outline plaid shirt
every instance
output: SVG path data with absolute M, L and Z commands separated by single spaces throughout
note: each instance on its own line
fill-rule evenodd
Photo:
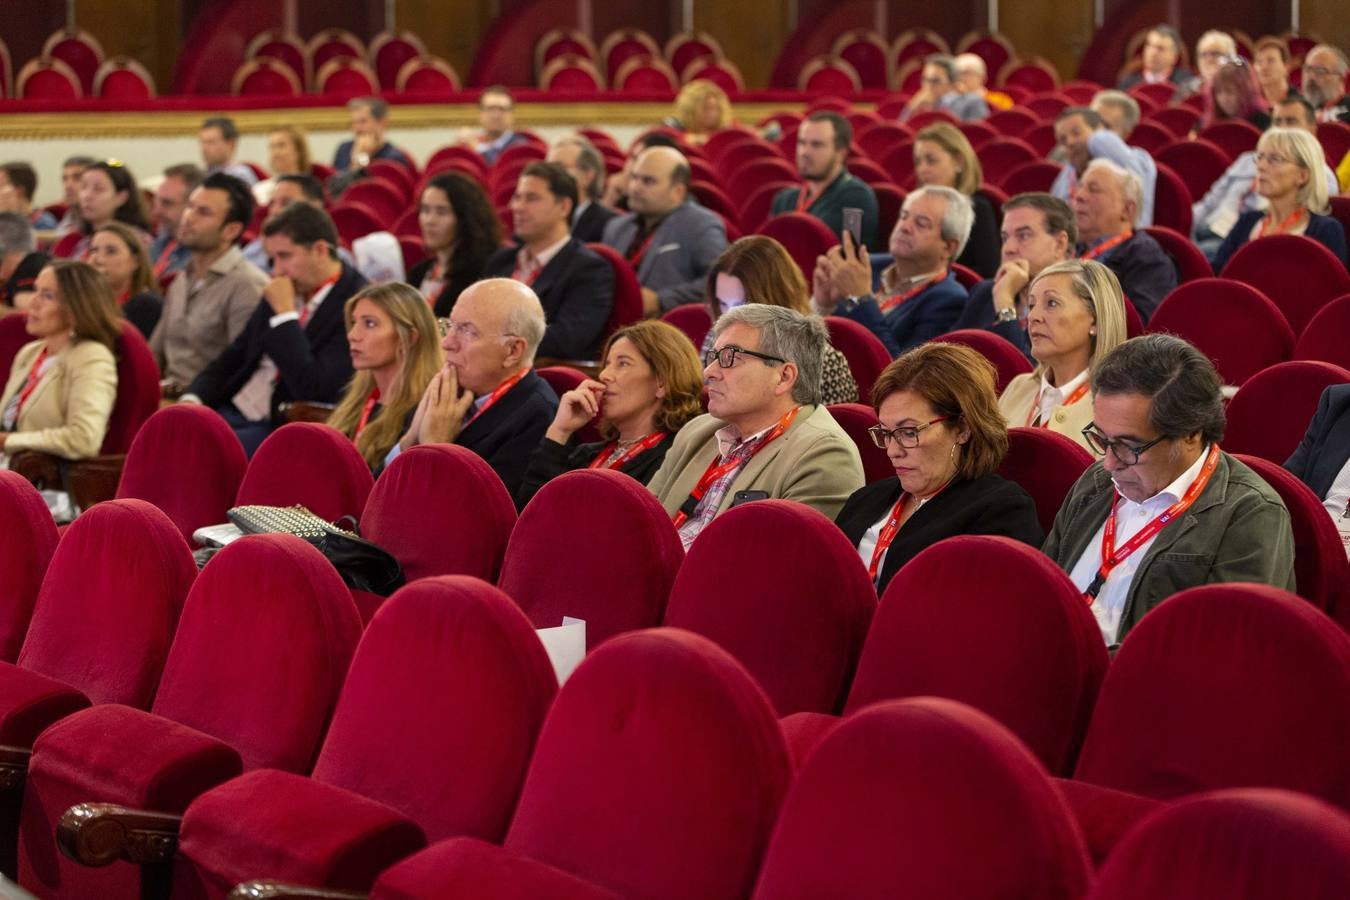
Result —
M 686 552 L 701 532 L 715 517 L 724 497 L 763 437 L 771 429 L 767 428 L 738 443 L 729 428 L 719 429 L 716 436 L 721 454 L 717 464 L 728 462 L 734 459 L 741 463 L 710 485 L 692 515 L 679 527 L 679 535 Z

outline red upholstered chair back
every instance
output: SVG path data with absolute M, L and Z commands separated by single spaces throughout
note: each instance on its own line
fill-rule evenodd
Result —
M 480 456 L 460 446 L 437 444 L 415 447 L 399 455 L 381 475 L 360 518 L 362 535 L 390 551 L 401 563 L 407 581 L 437 575 L 468 575 L 495 582 L 516 516 L 511 497 L 498 476 Z
M 1099 870 L 1097 883 L 1088 895 L 1091 900 L 1188 900 L 1200 897 L 1223 897 L 1232 900 L 1277 900 L 1293 896 L 1306 900 L 1339 900 L 1350 890 L 1350 815 L 1314 798 L 1272 789 L 1235 789 L 1209 793 L 1161 808 L 1130 831 Z
M 225 522 L 227 511 L 233 504 L 248 461 L 237 437 L 221 417 L 212 410 L 192 404 L 176 404 L 161 409 L 149 418 L 134 439 L 126 457 L 116 495 L 120 499 L 135 498 L 149 502 L 169 516 L 185 539 L 191 541 L 193 532 L 203 526 Z
M 1179 283 L 1184 284 L 1194 280 L 1211 278 L 1213 274 L 1212 266 L 1202 252 L 1190 238 L 1170 228 L 1154 225 L 1140 229 L 1154 238 L 1172 260 L 1177 271 Z
M 169 518 L 148 503 L 138 500 L 115 500 L 95 505 L 76 519 L 58 544 L 37 602 L 17 664 L 77 688 L 96 703 L 119 703 L 139 708 L 150 706 L 178 623 L 180 611 L 197 572 L 185 540 Z
M 782 244 L 802 272 L 807 284 L 811 283 L 817 257 L 839 243 L 839 238 L 820 220 L 804 213 L 792 212 L 769 219 L 760 229 L 758 233 L 776 240 Z
M 1222 149 L 1206 140 L 1193 140 L 1179 141 L 1165 148 L 1156 154 L 1157 160 L 1171 167 L 1180 177 L 1193 198 L 1203 197 L 1210 187 L 1227 170 L 1232 158 Z
M 1201 140 L 1211 143 L 1223 151 L 1230 162 L 1243 153 L 1255 150 L 1261 134 L 1261 130 L 1245 120 L 1235 119 L 1214 123 L 1201 130 L 1197 136 Z
M 1020 136 L 1041 122 L 1040 117 L 1031 111 L 1021 107 L 1016 107 L 1006 110 L 993 111 L 985 121 L 1002 134 L 1008 136 Z
M 1014 897 L 1073 900 L 1082 896 L 1090 882 L 1090 863 L 1073 817 L 1041 765 L 1009 731 L 980 712 L 949 699 L 921 698 L 883 702 L 842 722 L 809 757 L 790 789 L 766 855 L 753 900 L 817 897 L 877 898 L 919 896 L 933 900 L 991 900 Z
M 1024 164 L 1040 160 L 1042 154 L 1020 137 L 1001 137 L 983 144 L 976 152 L 987 179 L 996 183 L 1002 178 Z
M 829 519 L 803 504 L 781 500 L 763 500 L 730 509 L 707 526 L 690 549 L 673 585 L 664 624 L 687 629 L 712 639 L 738 659 L 760 683 L 782 717 L 800 711 L 835 712 L 845 695 L 876 605 L 875 592 L 857 551 Z
M 1071 766 L 1109 660 L 1094 619 L 1065 573 L 1034 548 L 1003 537 L 969 535 L 949 538 L 926 549 L 898 571 L 887 588 L 866 643 L 845 711 L 852 713 L 878 700 L 927 695 L 944 697 L 969 704 L 1010 728 L 1053 773 L 1066 773 Z
M 696 349 L 701 348 L 704 340 L 713 323 L 708 309 L 702 304 L 691 303 L 674 307 L 662 316 L 662 320 L 677 328 L 687 336 Z
M 605 330 L 606 337 L 620 328 L 641 320 L 643 316 L 642 287 L 631 264 L 617 251 L 607 245 L 598 243 L 587 243 L 587 247 L 605 258 L 610 265 L 615 279 L 614 305 Z
M 832 416 L 854 442 L 862 461 L 865 481 L 869 483 L 894 476 L 894 468 L 885 451 L 876 447 L 867 430 L 878 423 L 877 417 L 872 407 L 858 403 L 831 404 L 828 408 Z
M 996 391 L 1000 393 L 1013 378 L 1032 371 L 1032 364 L 1020 350 L 998 334 L 980 329 L 960 329 L 940 335 L 936 340 L 966 345 L 981 354 L 994 366 L 996 374 Z
M 101 450 L 103 454 L 125 453 L 143 423 L 159 408 L 160 392 L 158 367 L 145 339 L 136 327 L 124 321 L 116 345 L 117 391 Z
M 1054 519 L 1073 485 L 1094 460 L 1093 456 L 1082 446 L 1065 436 L 1047 429 L 1017 426 L 1008 429 L 1009 447 L 999 469 L 999 475 L 1018 484 L 1030 494 L 1036 505 L 1038 517 L 1043 530 L 1048 534 L 1053 526 Z
M 1054 163 L 1037 160 L 1020 165 L 1006 172 L 999 182 L 999 186 L 1010 196 L 1020 193 L 1033 191 L 1048 192 L 1058 174 L 1060 166 Z
M 219 552 L 202 572 L 188 595 L 151 712 L 211 735 L 238 750 L 246 769 L 269 767 L 295 772 L 305 772 L 312 762 L 361 633 L 360 618 L 350 593 L 333 567 L 313 546 L 289 534 L 270 534 L 241 537 Z
M 618 636 L 594 650 L 565 683 L 546 719 L 505 844 L 510 849 L 571 872 L 623 896 L 663 900 L 747 897 L 791 774 L 787 751 L 771 706 L 750 677 L 729 655 L 699 636 L 672 629 L 652 629 Z
M 264 440 L 248 464 L 236 500 L 237 505 L 287 506 L 301 504 L 323 519 L 333 521 L 345 515 L 360 517 L 373 483 L 369 468 L 350 440 L 335 429 L 319 423 L 289 423 L 276 430 Z
M 1243 283 L 1221 278 L 1204 278 L 1181 285 L 1168 294 L 1150 319 L 1148 331 L 1171 333 L 1186 339 L 1211 358 L 1226 385 L 1239 385 L 1265 368 L 1288 360 L 1293 350 L 1295 337 L 1282 312 L 1259 290 Z
M 796 180 L 777 179 L 756 185 L 748 194 L 741 206 L 740 220 L 746 228 L 754 230 L 762 229 L 765 223 L 770 220 L 773 201 L 777 194 L 784 188 L 794 188 L 798 186 Z
M 871 403 L 871 389 L 877 378 L 891 361 L 890 355 L 881 341 L 864 326 L 843 317 L 827 316 L 824 320 L 830 335 L 830 344 L 845 356 L 858 387 L 860 402 L 865 405 Z
M 1311 319 L 1321 307 L 1335 298 L 1350 292 L 1350 275 L 1338 258 L 1325 247 L 1309 238 L 1299 235 L 1274 235 L 1248 242 L 1237 250 L 1224 268 L 1222 276 L 1240 281 L 1258 288 L 1280 307 L 1296 334 L 1300 334 Z
M 312 777 L 391 806 L 418 823 L 430 841 L 465 834 L 498 843 L 506 832 L 539 730 L 557 688 L 552 666 L 529 622 L 507 595 L 474 577 L 450 576 L 422 580 L 401 589 L 377 611 L 358 645 Z
M 638 482 L 616 470 L 574 470 L 546 483 L 524 509 L 508 543 L 499 586 L 522 608 L 537 628 L 561 625 L 564 616 L 586 620 L 587 647 L 593 647 L 617 633 L 660 625 L 672 584 L 685 554 L 670 518 L 651 492 Z M 596 536 L 605 535 L 604 552 L 596 552 Z
M 1223 445 L 1229 452 L 1251 454 L 1281 465 L 1296 448 L 1315 412 L 1322 392 L 1331 385 L 1350 382 L 1350 371 L 1330 364 L 1314 361 L 1292 361 L 1269 367 L 1248 379 L 1230 401 L 1227 408 L 1227 427 Z
M 1212 584 L 1181 591 L 1153 610 L 1127 635 L 1104 681 L 1076 772 L 1078 780 L 1164 800 L 1224 787 L 1267 786 L 1302 791 L 1345 807 L 1350 805 L 1350 699 L 1350 635 L 1304 599 L 1265 585 Z
M 1293 358 L 1301 360 L 1319 360 L 1350 369 L 1350 341 L 1346 341 L 1346 335 L 1350 334 L 1350 293 L 1325 304 L 1310 321 L 1299 337 L 1294 349 Z
M 18 312 L 0 316 L 0 376 L 7 380 L 11 370 L 14 358 L 24 345 L 36 339 L 26 331 L 26 316 Z
M 58 534 L 52 517 L 37 489 L 21 476 L 6 470 L 0 470 L 0 522 L 4 522 L 4 538 L 0 542 L 0 584 L 4 584 L 5 602 L 0 608 L 0 661 L 12 662 L 16 659 L 28 628 L 34 605 L 58 541 Z
M 392 227 L 393 223 L 381 221 L 379 212 L 358 201 L 348 201 L 332 208 L 330 214 L 340 238 L 347 246 L 365 235 Z
M 1160 161 L 1157 165 L 1157 177 L 1154 202 L 1154 224 L 1170 228 L 1182 234 L 1190 234 L 1193 223 L 1193 214 L 1192 210 L 1193 198 L 1183 179 L 1172 169 Z

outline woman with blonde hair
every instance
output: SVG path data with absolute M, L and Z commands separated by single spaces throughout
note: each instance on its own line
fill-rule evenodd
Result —
M 351 438 L 372 470 L 378 474 L 386 458 L 408 426 L 424 391 L 443 363 L 438 326 L 424 297 L 414 288 L 398 281 L 366 288 L 349 299 L 344 308 L 354 375 L 328 423 Z
M 729 99 L 721 87 L 711 81 L 699 79 L 686 84 L 679 93 L 675 101 L 673 117 L 666 119 L 664 123 L 683 131 L 686 142 L 693 144 L 703 144 L 713 132 L 729 127 L 732 123 L 732 110 Z
M 999 409 L 1010 427 L 1038 426 L 1055 431 L 1090 449 L 1081 431 L 1092 421 L 1092 400 L 1089 390 L 1089 370 L 1127 337 L 1125 302 L 1118 279 L 1110 269 L 1094 260 L 1071 260 L 1046 266 L 1027 287 L 1027 330 L 1036 367 L 1033 372 L 1016 376 L 1005 388 L 999 400 Z
M 1293 234 L 1306 236 L 1324 245 L 1345 265 L 1347 260 L 1346 237 L 1341 223 L 1330 215 L 1327 180 L 1324 175 L 1326 164 L 1323 148 L 1315 136 L 1299 128 L 1272 128 L 1264 133 L 1258 142 L 1255 158 L 1257 167 L 1256 192 L 1265 202 L 1265 210 L 1252 210 L 1240 216 L 1213 258 L 1214 271 L 1219 274 L 1237 249 L 1249 241 L 1276 234 Z
M 979 193 L 983 175 L 980 163 L 969 140 L 957 127 L 945 122 L 937 122 L 922 129 L 916 134 L 913 148 L 914 172 L 918 185 L 949 187 L 969 197 L 974 211 L 974 219 L 969 238 L 956 263 L 972 269 L 983 278 L 994 278 L 1000 264 L 1001 250 L 998 216 L 988 198 Z
M 608 339 L 602 355 L 604 366 L 596 380 L 587 380 L 561 397 L 557 413 L 530 462 L 515 498 L 521 509 L 548 480 L 567 471 L 587 467 L 617 469 L 646 485 L 660 467 L 679 429 L 701 413 L 702 367 L 693 345 L 681 331 L 659 320 L 646 320 L 618 330 Z M 571 446 L 570 441 L 576 432 L 592 421 L 598 421 L 602 441 Z

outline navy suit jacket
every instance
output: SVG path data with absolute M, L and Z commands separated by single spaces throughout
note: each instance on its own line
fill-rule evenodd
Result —
M 614 272 L 608 261 L 573 237 L 540 271 L 532 287 L 543 306 L 547 326 L 537 356 L 578 360 L 594 358 L 598 353 L 602 335 L 612 313 L 614 301 Z M 508 247 L 494 253 L 484 267 L 483 278 L 511 277 L 515 267 L 518 248 Z
M 463 428 L 454 442 L 478 454 L 494 469 L 512 496 L 516 495 L 534 451 L 541 441 L 555 415 L 559 401 L 557 395 L 548 384 L 532 370 L 483 413 Z
M 411 163 L 403 152 L 390 143 L 386 142 L 370 157 L 372 161 L 379 159 L 394 161 L 410 168 Z M 351 163 L 354 141 L 348 140 L 340 144 L 334 156 L 334 169 L 339 172 L 346 170 Z
M 590 201 L 571 224 L 571 234 L 582 243 L 602 243 L 604 228 L 609 221 L 620 214 L 614 210 L 610 209 L 595 201 Z
M 1135 230 L 1131 238 L 1105 252 L 1098 260 L 1116 275 L 1126 298 L 1134 305 L 1143 323 L 1146 324 L 1160 303 L 1179 284 L 1176 266 L 1155 238 L 1141 230 Z
M 1323 392 L 1316 412 L 1302 441 L 1284 465 L 1287 470 L 1301 479 L 1319 498 L 1324 499 L 1337 475 L 1350 457 L 1350 384 L 1330 386 Z
M 870 297 L 862 299 L 852 310 L 842 300 L 833 315 L 849 318 L 868 328 L 881 340 L 893 357 L 951 330 L 962 312 L 968 296 L 965 289 L 950 272 L 946 279 L 931 286 L 883 314 L 876 300 Z
M 1344 266 L 1347 262 L 1347 246 L 1344 228 L 1338 220 L 1330 216 L 1310 214 L 1304 236 L 1320 243 L 1337 256 Z M 1213 267 L 1216 274 L 1220 273 L 1235 252 L 1249 241 L 1252 229 L 1264 214 L 1262 210 L 1252 210 L 1239 217 L 1213 259 Z

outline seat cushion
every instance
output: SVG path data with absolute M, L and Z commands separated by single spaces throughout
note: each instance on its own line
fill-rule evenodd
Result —
M 0 662 L 0 744 L 30 748 L 40 732 L 54 722 L 90 705 L 90 700 L 81 692 L 62 682 L 11 664 Z
M 472 838 L 457 838 L 438 843 L 388 870 L 376 883 L 370 900 L 423 900 L 434 897 L 472 897 L 476 900 L 533 900 L 544 897 L 554 900 L 617 900 L 617 895 L 566 872 L 503 848 Z

